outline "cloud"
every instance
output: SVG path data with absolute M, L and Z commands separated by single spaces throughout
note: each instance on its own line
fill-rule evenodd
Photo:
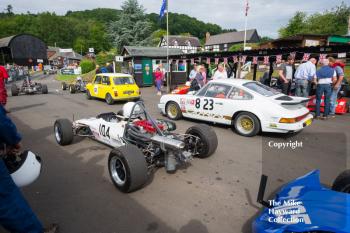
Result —
M 340 4 L 343 0 L 316 0 L 312 1 L 298 0 L 286 0 L 282 1 L 278 0 L 249 0 L 250 7 L 248 21 L 248 28 L 254 28 L 258 29 L 259 34 L 263 36 L 277 37 L 279 28 L 287 24 L 288 20 L 293 16 L 296 11 L 303 11 L 309 13 L 322 12 Z M 183 13 L 203 21 L 217 24 L 224 28 L 234 28 L 240 30 L 244 30 L 244 22 L 245 0 L 240 0 L 169 0 L 169 11 L 179 13 Z M 99 8 L 111 8 L 120 9 L 123 0 L 106 0 L 102 1 L 90 0 L 37 0 L 33 1 L 21 0 L 7 0 L 3 0 L 0 4 L 0 9 L 5 9 L 7 4 L 11 4 L 16 13 L 24 13 L 28 11 L 33 13 L 45 11 L 55 12 L 58 14 L 64 14 L 69 10 L 81 10 Z M 159 13 L 162 0 L 139 0 L 139 3 L 145 7 L 148 13 L 152 12 Z

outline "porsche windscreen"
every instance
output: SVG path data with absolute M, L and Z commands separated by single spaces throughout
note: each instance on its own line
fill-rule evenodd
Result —
M 249 89 L 257 93 L 266 97 L 270 97 L 281 93 L 271 88 L 260 83 L 254 82 L 250 82 L 242 85 Z
M 131 77 L 114 77 L 113 80 L 114 84 L 117 85 L 124 85 L 135 84 L 135 82 L 133 78 Z

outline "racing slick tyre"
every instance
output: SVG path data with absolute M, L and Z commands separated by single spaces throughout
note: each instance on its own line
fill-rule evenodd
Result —
M 86 90 L 86 97 L 89 101 L 90 99 L 91 101 L 92 97 L 89 90 Z
M 106 103 L 109 105 L 113 105 L 114 103 L 114 101 L 112 97 L 109 93 L 107 93 L 105 99 Z
M 76 92 L 75 85 L 71 84 L 70 86 L 69 84 L 69 91 L 72 95 L 73 94 Z
M 64 92 L 67 88 L 67 84 L 64 82 L 62 82 L 62 90 L 64 90 Z
M 260 122 L 258 118 L 253 114 L 248 112 L 240 112 L 235 118 L 233 122 L 233 127 L 238 134 L 242 136 L 248 137 L 252 137 L 256 135 L 260 132 Z
M 11 92 L 12 96 L 18 96 L 19 95 L 19 91 L 16 85 L 17 84 L 12 84 L 11 87 Z
M 72 128 L 72 123 L 67 119 L 59 119 L 55 121 L 54 128 L 54 133 L 57 143 L 63 146 L 71 144 L 73 140 L 74 136 Z
M 197 137 L 200 138 L 200 142 L 197 146 L 197 150 L 198 154 L 194 156 L 200 158 L 206 158 L 212 155 L 216 150 L 218 145 L 218 141 L 217 136 L 215 132 L 210 126 L 204 124 L 201 124 L 190 127 L 186 132 L 186 134 L 189 134 Z
M 48 89 L 47 85 L 43 84 L 41 87 L 41 90 L 42 94 L 48 94 Z
M 109 173 L 113 183 L 116 187 L 116 188 L 122 192 L 127 193 L 134 191 L 140 188 L 147 182 L 148 178 L 148 170 L 146 161 L 144 156 L 140 150 L 134 145 L 130 144 L 113 149 L 110 154 L 108 159 L 108 163 Z
M 182 113 L 180 108 L 178 104 L 172 101 L 168 103 L 167 103 L 165 111 L 166 111 L 166 113 L 167 117 L 171 119 L 172 120 L 178 120 L 182 118 Z
M 338 176 L 333 183 L 332 190 L 345 193 L 350 193 L 350 170 L 346 170 L 339 175 Z

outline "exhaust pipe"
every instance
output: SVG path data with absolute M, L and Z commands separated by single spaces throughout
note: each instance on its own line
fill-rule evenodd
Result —
M 163 136 L 156 135 L 152 137 L 151 136 L 151 140 L 156 143 L 161 145 L 162 146 L 166 147 L 164 148 L 170 147 L 172 149 L 180 150 L 185 148 L 185 143 L 179 140 L 174 139 Z

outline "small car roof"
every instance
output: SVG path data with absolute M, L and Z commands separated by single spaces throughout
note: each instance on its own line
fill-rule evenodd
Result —
M 132 77 L 132 75 L 123 73 L 100 73 L 96 75 L 98 76 L 102 76 L 117 77 Z

